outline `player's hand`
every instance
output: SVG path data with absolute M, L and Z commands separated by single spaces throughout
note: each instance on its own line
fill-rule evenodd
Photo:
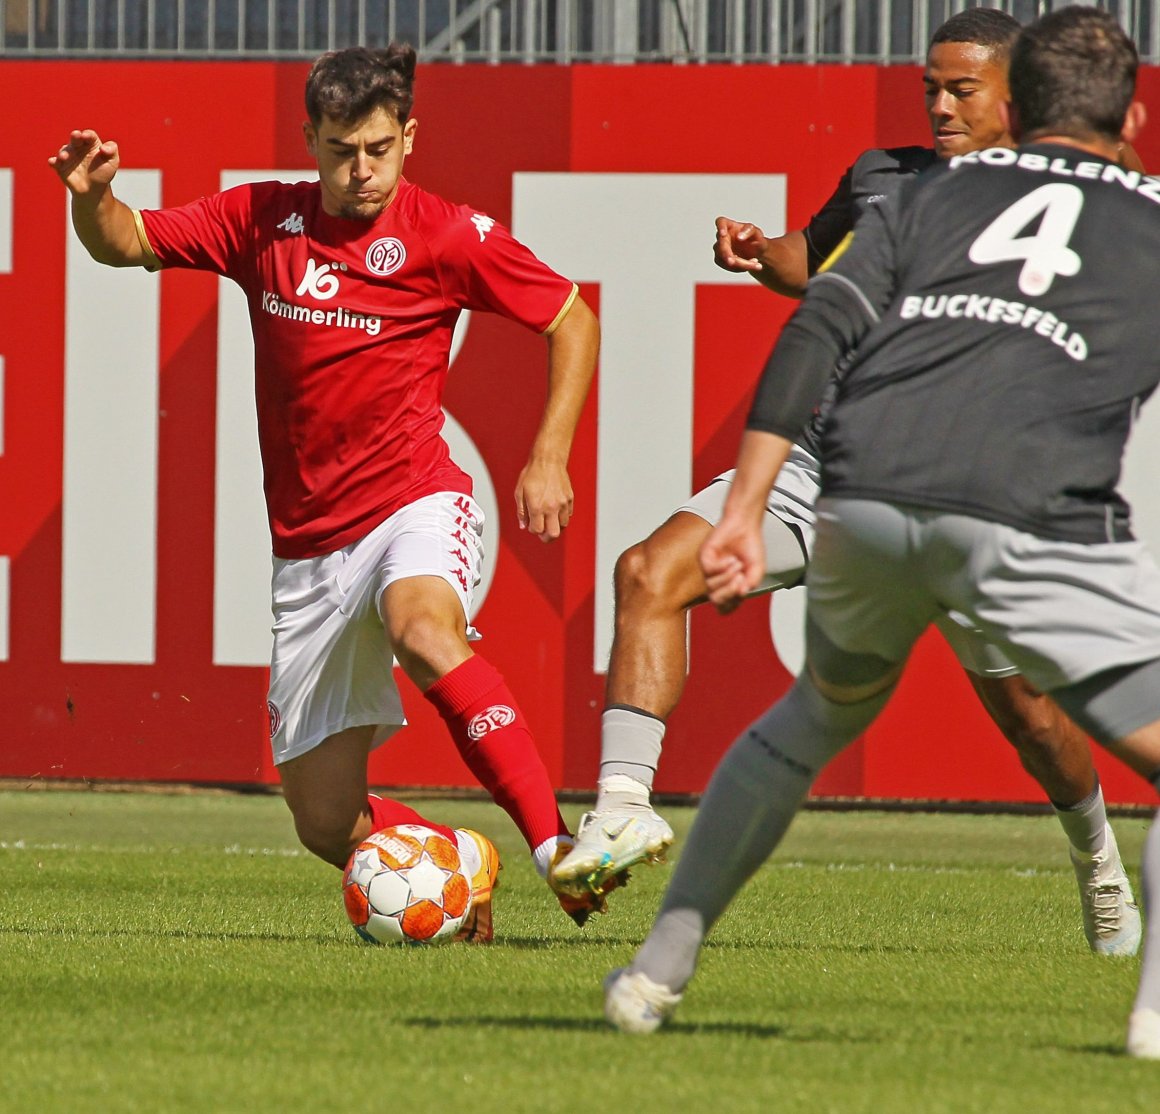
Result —
M 96 132 L 90 129 L 72 131 L 68 140 L 48 161 L 69 190 L 76 195 L 86 194 L 109 185 L 119 168 L 119 147 L 114 141 L 102 141 Z
M 714 246 L 714 260 L 717 266 L 728 271 L 740 273 L 758 272 L 763 268 L 760 257 L 768 241 L 761 229 L 752 223 L 735 221 L 726 217 L 717 217 L 716 222 L 716 240 Z
M 753 522 L 739 515 L 729 515 L 728 510 L 701 547 L 699 554 L 700 565 L 706 581 L 709 599 L 720 612 L 727 613 L 739 606 L 749 592 L 756 588 L 763 578 L 765 563 L 760 521 Z
M 524 467 L 516 484 L 515 497 L 519 526 L 546 542 L 556 540 L 567 525 L 573 513 L 573 491 L 566 467 L 563 463 L 550 460 L 532 459 Z

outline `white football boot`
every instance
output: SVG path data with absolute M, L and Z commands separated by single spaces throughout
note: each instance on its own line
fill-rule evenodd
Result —
M 662 861 L 674 837 L 671 827 L 647 804 L 584 814 L 579 825 L 572 850 L 552 867 L 554 883 L 563 888 L 587 890 L 594 893 L 602 893 L 609 880 L 639 863 Z
M 1140 1009 L 1132 1012 L 1129 1019 L 1126 1048 L 1129 1056 L 1145 1059 L 1160 1060 L 1160 1011 L 1149 1009 Z
M 1098 955 L 1131 956 L 1138 952 L 1142 930 L 1141 919 L 1128 877 L 1121 862 L 1115 838 L 1110 826 L 1105 826 L 1105 844 L 1103 849 L 1091 858 L 1079 855 L 1072 847 L 1071 858 L 1080 892 L 1084 931 L 1092 951 Z
M 621 1032 L 636 1034 L 649 1034 L 655 1032 L 672 1014 L 681 1000 L 682 995 L 654 982 L 641 972 L 634 973 L 625 968 L 613 970 L 604 980 L 605 996 L 604 1012 L 608 1021 Z

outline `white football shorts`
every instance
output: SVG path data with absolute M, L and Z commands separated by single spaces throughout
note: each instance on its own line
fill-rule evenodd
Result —
M 779 472 L 766 504 L 767 513 L 763 531 L 767 564 L 766 577 L 752 594 L 757 595 L 802 583 L 814 545 L 816 525 L 815 506 L 820 488 L 820 462 L 801 445 L 794 445 L 789 457 Z M 936 617 L 934 622 L 964 669 L 980 677 L 1000 678 L 1017 674 L 1020 670 L 962 614 L 953 611 Z M 735 471 L 731 470 L 718 476 L 677 510 L 696 514 L 714 526 L 720 521 Z
M 483 512 L 470 496 L 445 491 L 422 498 L 396 512 L 360 540 L 329 554 L 313 558 L 272 560 L 273 645 L 268 706 L 274 763 L 279 765 L 314 748 L 330 736 L 353 726 L 376 726 L 372 747 L 380 745 L 406 723 L 393 672 L 393 653 L 377 605 L 384 589 L 394 581 L 417 576 L 438 576 L 452 587 L 462 602 L 468 639 L 479 638 L 468 619 L 482 564 Z

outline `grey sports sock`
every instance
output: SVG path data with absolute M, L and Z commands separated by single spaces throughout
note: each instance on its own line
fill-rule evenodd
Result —
M 632 963 L 632 968 L 674 991 L 681 992 L 693 974 L 699 949 L 704 937 L 750 875 L 768 858 L 788 828 L 812 782 L 825 763 L 865 730 L 888 700 L 889 692 L 851 706 L 826 701 L 806 676 L 801 678 L 784 698 L 750 726 L 732 745 L 711 779 L 654 927 Z
M 1144 921 L 1143 958 L 1139 985 L 1134 1008 L 1160 1011 L 1160 810 L 1154 817 L 1145 841 L 1141 866 Z
M 1070 842 L 1077 853 L 1090 858 L 1102 850 L 1106 841 L 1107 814 L 1101 788 L 1097 778 L 1096 784 L 1091 794 L 1076 805 L 1062 808 L 1053 804 L 1054 811 Z
M 643 786 L 645 799 L 651 790 L 662 747 L 666 723 L 643 710 L 623 705 L 616 705 L 606 709 L 602 714 L 601 737 L 601 755 L 596 812 L 628 802 L 620 802 L 615 779 L 610 788 L 605 782 L 618 776 L 631 778 Z

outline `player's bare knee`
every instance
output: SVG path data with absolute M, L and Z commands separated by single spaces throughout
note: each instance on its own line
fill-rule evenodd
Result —
M 408 675 L 414 676 L 414 671 L 432 667 L 444 655 L 448 642 L 458 641 L 441 616 L 419 609 L 393 619 L 386 629 L 391 645 L 400 664 Z
M 682 611 L 687 602 L 684 582 L 692 575 L 699 577 L 696 567 L 696 553 L 682 553 L 669 547 L 651 546 L 647 541 L 636 544 L 622 553 L 615 566 L 614 577 L 618 615 L 635 612 Z
M 1021 755 L 1033 763 L 1041 757 L 1052 759 L 1073 733 L 1081 743 L 1078 732 L 1049 698 L 1031 687 L 1021 675 L 975 685 L 981 691 L 988 709 L 1000 730 Z
M 353 833 L 357 817 L 347 816 L 343 810 L 300 804 L 292 813 L 296 833 L 302 845 L 313 854 L 336 867 L 343 868 L 354 846 Z
M 1061 748 L 1061 740 L 1056 728 L 1056 717 L 1037 713 L 1027 714 L 1015 713 L 999 725 L 1011 743 L 1019 752 L 1034 761 L 1039 756 L 1053 758 Z
M 615 596 L 618 610 L 637 606 L 648 599 L 650 592 L 648 561 L 644 543 L 638 543 L 623 552 L 617 560 L 614 570 L 614 580 Z

